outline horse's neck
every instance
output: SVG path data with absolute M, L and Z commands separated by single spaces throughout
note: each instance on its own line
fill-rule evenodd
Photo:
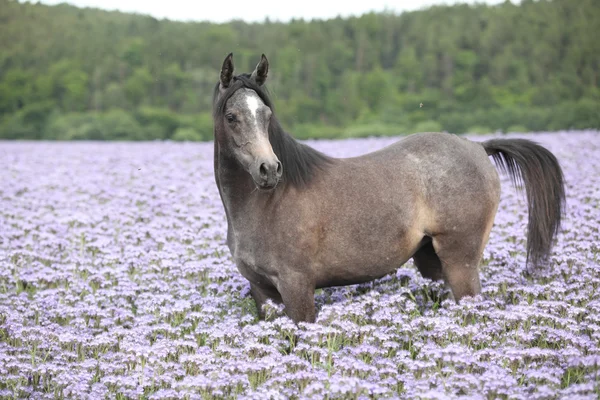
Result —
M 247 200 L 255 188 L 250 176 L 235 160 L 220 152 L 217 144 L 215 144 L 215 162 L 214 166 L 215 170 L 215 178 L 228 219 L 228 223 L 232 223 L 231 219 L 235 219 L 241 210 L 242 211 Z

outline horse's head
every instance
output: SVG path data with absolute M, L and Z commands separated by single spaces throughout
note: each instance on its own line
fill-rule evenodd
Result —
M 282 175 L 282 165 L 274 152 L 269 139 L 269 127 L 272 114 L 270 104 L 265 104 L 263 93 L 261 87 L 265 82 L 268 74 L 268 61 L 264 54 L 252 74 L 233 75 L 234 68 L 231 53 L 224 60 L 220 74 L 220 80 L 215 90 L 214 105 L 215 140 L 219 143 L 221 150 L 234 159 L 250 174 L 258 189 L 265 190 L 274 189 Z

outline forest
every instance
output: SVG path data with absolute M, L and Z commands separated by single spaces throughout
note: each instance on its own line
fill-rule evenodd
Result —
M 516 132 L 600 128 L 600 2 L 596 0 L 524 0 L 520 4 L 436 6 L 418 11 L 396 14 L 388 12 L 370 13 L 357 17 L 323 20 L 249 23 L 234 21 L 224 24 L 159 20 L 149 16 L 80 8 L 64 4 L 53 6 L 9 0 L 0 0 L 0 139 L 55 140 L 212 140 L 212 94 L 224 56 L 233 51 L 236 72 L 250 72 L 265 52 L 270 62 L 268 87 L 280 123 L 297 138 L 335 138 L 408 134 L 421 131 L 443 131 L 458 133 Z

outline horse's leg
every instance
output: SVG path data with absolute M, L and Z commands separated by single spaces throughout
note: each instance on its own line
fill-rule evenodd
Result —
M 449 235 L 441 234 L 433 238 L 433 247 L 441 262 L 444 279 L 451 290 L 454 298 L 457 302 L 465 296 L 475 296 L 481 293 L 481 287 L 478 268 L 482 255 L 483 250 L 482 235 L 461 235 L 453 232 Z
M 295 323 L 304 322 L 314 322 L 316 318 L 316 314 L 314 298 L 315 287 L 305 275 L 301 274 L 290 273 L 280 276 L 277 283 L 277 287 L 285 306 L 285 312 Z
M 434 281 L 443 280 L 442 265 L 440 260 L 435 251 L 431 240 L 430 240 L 420 248 L 413 256 L 413 260 L 423 277 L 430 279 Z
M 269 299 L 278 304 L 282 304 L 282 299 L 280 295 L 275 288 L 271 289 L 267 289 L 261 288 L 251 283 L 251 295 L 255 301 L 260 319 L 263 320 L 265 316 L 262 305 Z

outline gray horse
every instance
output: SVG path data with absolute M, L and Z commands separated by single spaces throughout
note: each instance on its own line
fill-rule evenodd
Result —
M 564 200 L 563 173 L 554 155 L 539 145 L 525 139 L 495 139 L 480 143 L 443 133 L 422 133 L 411 135 L 388 147 L 359 157 L 340 159 L 329 157 L 295 140 L 283 130 L 274 115 L 272 103 L 263 87 L 268 75 L 268 62 L 264 54 L 253 73 L 234 76 L 233 58 L 230 53 L 224 61 L 214 93 L 214 158 L 215 178 L 226 213 L 228 225 L 227 242 L 240 273 L 248 280 L 261 317 L 263 303 L 268 299 L 284 304 L 287 315 L 295 322 L 315 320 L 314 292 L 316 288 L 355 284 L 373 280 L 390 273 L 412 257 L 423 277 L 445 281 L 457 301 L 466 296 L 475 296 L 481 292 L 478 267 L 493 224 L 500 197 L 500 184 L 498 174 L 489 156 L 517 183 L 522 182 L 526 190 L 529 213 L 527 241 L 527 261 L 536 266 L 547 259 L 559 228 Z

